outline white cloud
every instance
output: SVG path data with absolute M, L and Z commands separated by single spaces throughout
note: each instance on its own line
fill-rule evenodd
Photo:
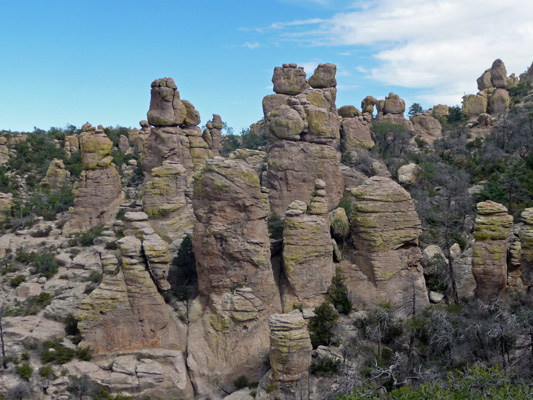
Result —
M 246 47 L 250 49 L 255 49 L 260 47 L 260 44 L 257 42 L 252 43 L 248 42 L 247 42 L 243 44 L 242 47 Z
M 314 46 L 342 46 L 346 54 L 353 47 L 367 47 L 373 51 L 374 67 L 358 66 L 357 70 L 364 73 L 368 70 L 368 76 L 382 83 L 426 90 L 428 99 L 440 95 L 457 104 L 465 92 L 472 93 L 477 91 L 475 79 L 498 58 L 504 59 L 508 72 L 522 73 L 533 60 L 533 24 L 530 19 L 533 14 L 533 2 L 518 0 L 509 0 L 505 2 L 498 0 L 381 0 L 361 2 L 354 5 L 355 11 L 340 13 L 309 26 L 306 31 L 290 29 L 290 23 L 283 23 L 284 35 L 288 38 Z

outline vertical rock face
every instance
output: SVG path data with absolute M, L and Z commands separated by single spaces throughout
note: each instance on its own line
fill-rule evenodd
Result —
M 287 286 L 282 284 L 283 307 L 286 312 L 292 310 L 294 305 L 306 307 L 314 307 L 319 305 L 324 299 L 334 273 L 332 254 L 333 249 L 331 241 L 328 209 L 325 197 L 325 185 L 323 181 L 317 180 L 315 195 L 312 200 L 309 212 L 307 214 L 307 203 L 297 200 L 290 204 L 286 214 L 283 236 L 284 240 L 283 251 L 283 261 L 284 275 L 288 282 Z
M 269 315 L 281 309 L 278 290 L 275 283 L 270 261 L 270 246 L 266 218 L 269 213 L 267 194 L 262 192 L 257 173 L 242 160 L 225 160 L 219 156 L 207 161 L 205 168 L 195 179 L 193 202 L 197 221 L 194 226 L 193 245 L 196 257 L 200 298 L 197 305 L 189 315 L 188 361 L 197 390 L 204 395 L 215 382 L 228 383 L 246 371 L 250 374 L 257 373 L 268 350 L 268 332 L 266 321 Z
M 82 161 L 84 169 L 80 177 L 79 188 L 75 196 L 71 219 L 64 230 L 68 234 L 91 228 L 108 222 L 122 199 L 122 191 L 119 174 L 114 164 L 111 164 L 113 158 L 110 154 L 112 147 L 112 142 L 105 134 L 101 126 L 96 129 L 87 123 L 83 126 L 80 138 L 82 153 Z
M 190 102 L 181 99 L 175 83 L 172 78 L 156 79 L 152 84 L 150 108 L 148 112 L 148 123 L 154 127 L 142 126 L 147 135 L 142 142 L 142 164 L 145 177 L 143 192 L 144 208 L 155 231 L 178 248 L 184 236 L 191 233 L 194 222 L 191 197 L 193 174 L 201 169 L 211 154 L 208 144 L 202 137 L 202 131 L 197 125 L 201 122 L 199 113 Z
M 124 350 L 133 350 L 150 347 L 159 347 L 167 345 L 176 349 L 183 349 L 183 338 L 180 346 L 178 327 L 171 322 L 168 308 L 145 267 L 141 252 L 141 241 L 133 236 L 127 236 L 118 241 L 121 257 L 121 263 L 116 259 L 108 259 L 104 265 L 104 277 L 99 287 L 94 290 L 80 308 L 79 321 L 79 326 L 84 342 L 98 353 L 114 352 Z M 176 344 L 170 345 L 174 340 Z
M 414 116 L 410 119 L 413 125 L 414 130 L 417 136 L 423 140 L 427 143 L 432 144 L 436 140 L 441 138 L 442 134 L 442 127 L 439 121 L 435 118 L 428 115 L 420 114 Z
M 41 186 L 48 188 L 53 191 L 57 190 L 67 184 L 70 177 L 70 173 L 65 168 L 63 160 L 57 159 L 53 159 L 50 164 L 45 177 L 41 180 Z
M 267 178 L 270 191 L 270 205 L 273 212 L 282 215 L 293 200 L 309 199 L 314 188 L 314 182 L 317 178 L 328 182 L 327 196 L 329 205 L 332 207 L 338 203 L 343 191 L 343 179 L 340 170 L 340 153 L 337 149 L 338 145 L 340 124 L 335 104 L 336 94 L 335 68 L 330 64 L 319 65 L 310 80 L 320 89 L 306 89 L 305 72 L 294 64 L 285 64 L 282 68 L 276 67 L 273 78 L 275 95 L 266 96 L 263 101 L 263 109 L 269 132 L 276 140 L 270 148 Z
M 300 312 L 297 310 L 287 314 L 276 314 L 271 316 L 269 320 L 270 334 L 270 362 L 272 369 L 270 377 L 270 382 L 276 386 L 275 397 L 287 400 L 307 399 L 309 395 L 308 390 L 308 379 L 309 369 L 311 362 L 312 346 L 306 324 Z M 268 398 L 262 393 L 260 393 L 261 398 Z
M 521 253 L 520 262 L 521 260 L 522 279 L 523 283 L 528 287 L 528 296 L 530 300 L 533 299 L 533 250 L 533 208 L 526 208 L 521 215 L 521 219 L 524 224 L 520 231 Z
M 507 210 L 503 205 L 490 201 L 477 203 L 478 215 L 475 222 L 474 232 L 475 242 L 473 250 L 472 268 L 472 272 L 476 281 L 476 297 L 486 302 L 496 299 L 506 286 L 507 276 L 507 252 L 509 231 L 512 225 L 513 220 L 511 216 L 507 214 Z
M 356 116 L 348 118 L 343 118 L 341 124 L 341 139 L 343 144 L 344 150 L 348 152 L 355 151 L 359 148 L 371 149 L 375 144 L 371 136 L 370 128 L 370 124 L 364 120 L 363 116 Z
M 417 308 L 424 308 L 428 302 L 422 268 L 419 264 L 421 257 L 421 252 L 417 245 L 422 228 L 412 200 L 408 192 L 392 180 L 381 177 L 372 177 L 356 188 L 351 190 L 354 200 L 351 218 L 352 234 L 356 249 L 355 266 L 367 277 L 374 286 L 376 291 L 358 288 L 359 282 L 354 281 L 354 272 L 347 270 L 349 288 L 366 304 L 389 300 L 393 305 L 404 305 L 411 302 L 415 295 Z
M 1 193 L 0 191 L 0 222 L 4 221 L 6 217 L 6 213 L 10 211 L 13 206 L 14 202 L 12 193 L 7 194 L 5 193 Z
M 3 165 L 7 163 L 9 159 L 9 149 L 7 146 L 7 139 L 5 136 L 1 136 L 0 139 L 0 165 Z

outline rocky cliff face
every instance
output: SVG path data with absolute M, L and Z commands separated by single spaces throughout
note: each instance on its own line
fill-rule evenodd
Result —
M 307 88 L 305 71 L 294 64 L 284 64 L 283 67 L 275 67 L 273 79 L 275 95 L 266 96 L 263 100 L 263 109 L 267 125 L 274 142 L 269 151 L 267 186 L 270 190 L 269 198 L 271 210 L 278 215 L 283 215 L 289 204 L 296 199 L 308 202 L 314 189 L 315 178 L 328 182 L 327 194 L 328 204 L 332 207 L 338 203 L 343 191 L 343 179 L 340 170 L 340 153 L 337 149 L 339 138 L 339 119 L 335 104 L 336 94 L 335 66 L 331 64 L 319 65 L 310 79 L 316 86 Z
M 533 246 L 533 208 L 526 208 L 521 215 L 521 219 L 524 224 L 520 231 L 520 237 L 521 247 L 520 256 L 522 276 L 522 280 L 527 289 L 528 297 L 530 301 L 533 299 Z
M 507 252 L 509 231 L 512 225 L 512 216 L 507 214 L 507 209 L 501 204 L 490 201 L 486 201 L 477 204 L 478 215 L 476 219 L 474 231 L 475 242 L 473 251 L 472 272 L 475 278 L 477 284 L 475 293 L 476 297 L 486 302 L 498 298 L 501 293 L 506 286 L 507 282 Z

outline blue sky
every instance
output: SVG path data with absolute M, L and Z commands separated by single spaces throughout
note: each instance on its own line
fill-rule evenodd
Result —
M 88 121 L 93 124 L 135 126 L 146 117 L 150 99 L 150 84 L 155 78 L 173 77 L 183 98 L 192 102 L 200 112 L 203 125 L 215 112 L 237 132 L 263 117 L 261 99 L 272 92 L 271 76 L 275 66 L 291 62 L 303 65 L 309 77 L 317 63 L 337 63 L 338 107 L 347 104 L 359 105 L 367 94 L 382 99 L 393 90 L 409 103 L 418 102 L 426 108 L 439 103 L 451 105 L 460 104 L 462 95 L 477 92 L 475 79 L 497 58 L 503 59 L 509 72 L 522 73 L 533 62 L 533 2 L 519 0 L 390 0 L 368 1 L 326 0 L 53 0 L 0 0 L 0 129 L 32 131 L 34 126 L 45 129 L 73 124 L 79 126 Z

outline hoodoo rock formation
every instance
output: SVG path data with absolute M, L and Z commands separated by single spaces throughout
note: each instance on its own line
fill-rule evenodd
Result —
M 180 99 L 180 94 L 172 78 L 156 79 L 152 84 L 150 107 L 148 114 L 148 121 L 153 127 L 142 144 L 142 164 L 145 177 L 143 198 L 145 210 L 155 231 L 164 238 L 174 243 L 173 247 L 177 248 L 185 236 L 192 233 L 194 218 L 191 199 L 193 174 L 201 169 L 211 154 L 208 144 L 202 137 L 202 131 L 198 126 L 201 122 L 199 113 L 190 102 Z
M 351 217 L 352 233 L 356 252 L 353 266 L 347 260 L 341 263 L 343 269 L 348 278 L 347 285 L 355 294 L 354 299 L 356 303 L 365 306 L 382 302 L 389 302 L 397 306 L 409 304 L 413 307 L 423 308 L 429 304 L 421 264 L 422 255 L 418 245 L 418 238 L 421 232 L 421 225 L 410 194 L 398 184 L 388 178 L 372 177 L 350 192 L 354 198 L 353 209 Z M 414 297 L 417 304 L 411 304 Z
M 107 223 L 122 200 L 122 188 L 119 174 L 114 164 L 112 164 L 113 159 L 110 154 L 113 146 L 112 142 L 105 134 L 102 126 L 95 128 L 88 123 L 83 126 L 79 139 L 81 144 L 83 171 L 80 178 L 79 188 L 76 194 L 72 211 L 72 217 L 64 231 L 66 233 L 74 233 Z
M 475 242 L 473 250 L 472 271 L 477 284 L 475 293 L 476 297 L 486 302 L 496 299 L 505 288 L 507 283 L 507 259 L 508 237 L 513 220 L 512 216 L 507 214 L 507 208 L 500 204 L 490 201 L 477 203 L 478 215 L 476 219 L 474 231 Z
M 269 197 L 271 210 L 278 215 L 283 215 L 289 204 L 296 200 L 309 201 L 314 188 L 315 179 L 322 179 L 328 183 L 326 196 L 330 207 L 335 206 L 341 198 L 343 190 L 343 179 L 340 169 L 340 153 L 337 149 L 339 138 L 339 119 L 335 103 L 336 97 L 336 67 L 331 64 L 319 65 L 310 79 L 317 87 L 307 88 L 304 70 L 293 64 L 284 64 L 283 67 L 276 67 L 273 78 L 275 95 L 266 96 L 263 100 L 263 109 L 267 125 L 274 142 L 270 147 L 268 158 L 267 186 L 270 191 Z
M 521 215 L 521 219 L 524 225 L 521 229 L 520 234 L 521 249 L 520 251 L 521 255 L 520 259 L 521 263 L 522 278 L 524 285 L 526 285 L 528 292 L 527 292 L 530 303 L 533 299 L 533 208 L 526 208 Z

